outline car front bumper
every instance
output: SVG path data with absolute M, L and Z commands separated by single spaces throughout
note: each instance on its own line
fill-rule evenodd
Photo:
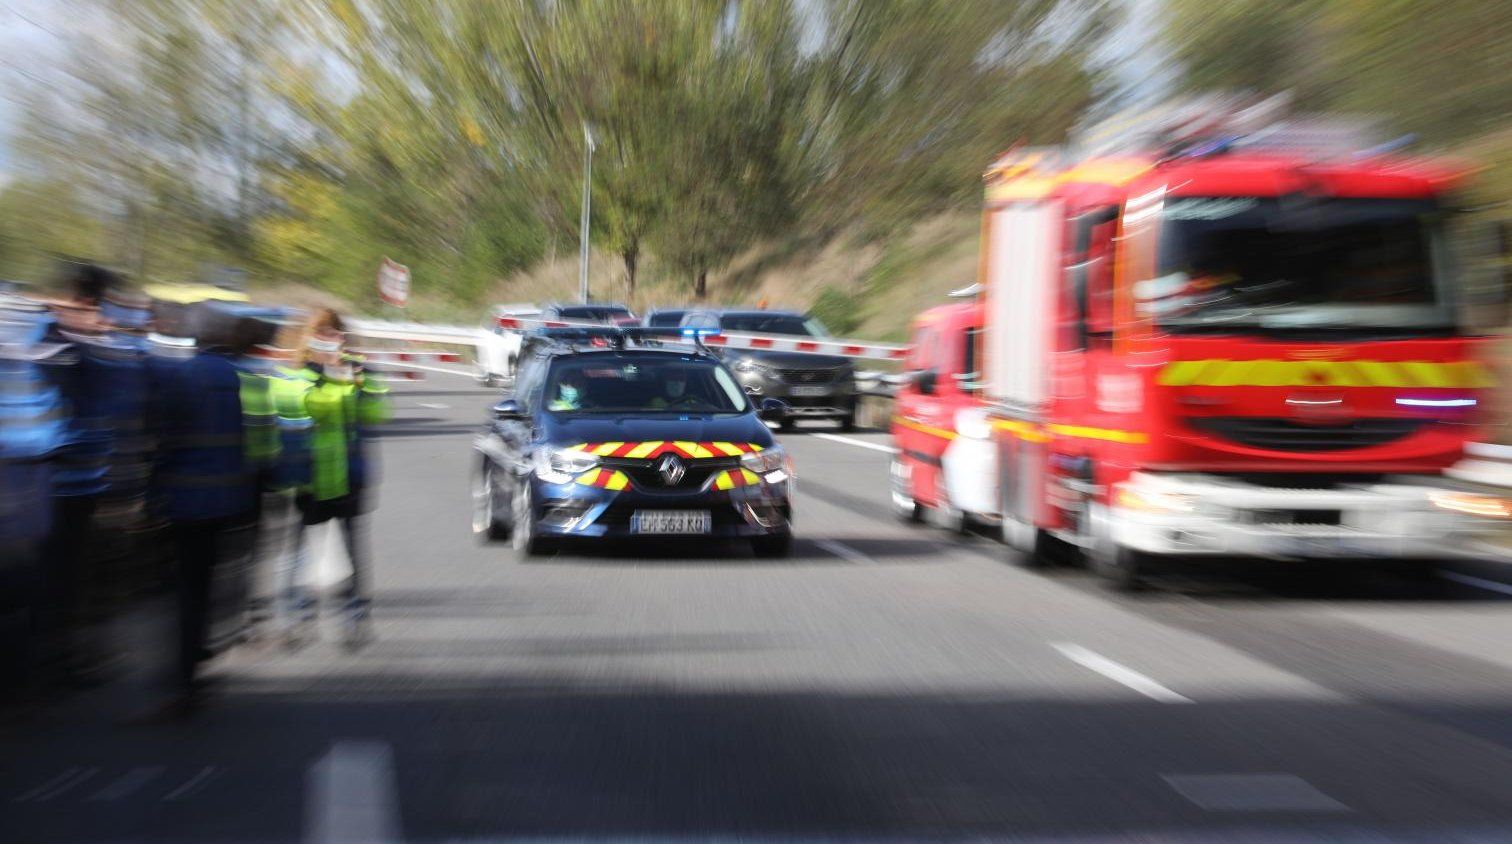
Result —
M 779 399 L 788 405 L 787 416 L 795 418 L 826 418 L 850 416 L 855 412 L 857 395 L 853 379 L 849 378 L 821 384 L 796 384 L 759 374 L 737 372 L 737 379 L 747 394 L 757 400 L 768 398 Z
M 551 484 L 533 478 L 532 498 L 539 535 L 566 538 L 744 538 L 779 535 L 791 532 L 792 512 L 790 497 L 792 482 L 790 478 L 774 483 L 765 481 L 728 490 L 710 489 L 685 492 L 646 492 L 631 488 L 615 491 L 573 483 Z M 710 532 L 694 534 L 640 533 L 635 532 L 633 517 L 638 511 L 708 511 L 711 517 Z

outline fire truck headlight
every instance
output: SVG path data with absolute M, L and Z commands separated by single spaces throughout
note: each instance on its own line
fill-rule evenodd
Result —
M 985 440 L 991 438 L 992 428 L 985 408 L 966 408 L 957 412 L 955 419 L 955 427 L 958 434 L 964 438 Z
M 1196 508 L 1196 500 L 1192 496 L 1152 490 L 1144 490 L 1129 486 L 1120 485 L 1116 488 L 1115 503 L 1122 508 L 1153 514 L 1169 514 L 1192 513 Z
M 1495 519 L 1512 519 L 1512 500 L 1491 496 L 1457 492 L 1442 491 L 1429 493 L 1429 500 L 1437 507 L 1454 512 Z

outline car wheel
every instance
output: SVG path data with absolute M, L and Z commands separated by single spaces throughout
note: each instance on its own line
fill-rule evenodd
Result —
M 796 420 L 791 417 L 785 417 L 777 421 L 777 427 L 779 431 L 786 432 L 790 432 L 796 430 Z
M 514 493 L 512 502 L 511 535 L 513 549 L 522 557 L 532 557 L 544 555 L 550 551 L 550 540 L 538 535 L 532 499 L 531 485 L 528 478 L 521 479 Z
M 856 431 L 856 414 L 854 410 L 838 419 L 839 425 L 839 431 L 847 433 Z
M 762 558 L 781 558 L 786 557 L 791 553 L 792 539 L 792 533 L 783 533 L 756 537 L 751 540 L 752 548 L 755 555 Z
M 1142 589 L 1145 584 L 1144 577 L 1151 569 L 1152 555 L 1122 546 L 1117 546 L 1109 549 L 1100 549 L 1092 562 L 1093 571 L 1101 578 L 1105 587 L 1115 592 L 1133 592 Z
M 472 495 L 473 503 L 473 515 L 472 526 L 473 532 L 488 541 L 496 541 L 508 539 L 510 535 L 509 525 L 504 523 L 498 518 L 497 491 L 494 475 L 495 470 L 492 461 L 485 458 L 475 476 Z
M 910 477 L 906 466 L 894 456 L 890 469 L 890 496 L 895 514 L 906 523 L 916 524 L 922 522 L 925 514 L 923 506 L 912 497 L 909 487 Z

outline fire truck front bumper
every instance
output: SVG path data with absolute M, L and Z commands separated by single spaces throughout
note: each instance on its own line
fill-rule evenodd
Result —
M 1290 559 L 1439 559 L 1451 557 L 1506 506 L 1486 497 L 1414 481 L 1296 486 L 1266 486 L 1221 476 L 1136 474 L 1114 488 L 1100 533 L 1115 546 L 1160 555 L 1195 556 L 1233 556 Z

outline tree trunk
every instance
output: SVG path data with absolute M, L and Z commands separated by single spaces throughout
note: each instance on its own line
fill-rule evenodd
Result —
M 627 298 L 633 298 L 635 294 L 638 262 L 638 246 L 632 246 L 624 249 L 621 254 L 626 272 L 627 284 Z
M 700 269 L 696 278 L 694 292 L 695 298 L 701 301 L 706 298 L 707 286 L 707 271 Z

